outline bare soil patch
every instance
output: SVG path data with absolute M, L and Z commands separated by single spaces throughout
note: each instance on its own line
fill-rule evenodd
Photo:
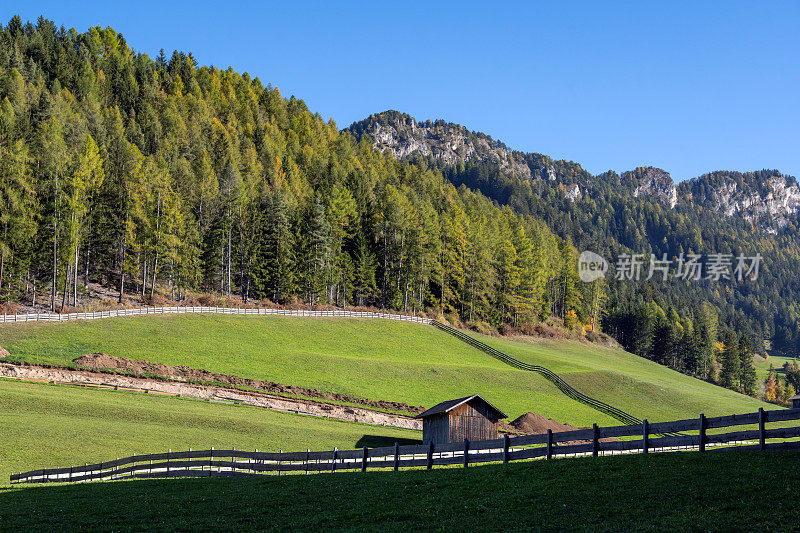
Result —
M 5 349 L 1 346 L 0 347 L 0 359 L 10 356 L 10 353 Z
M 580 429 L 568 424 L 563 424 L 535 413 L 529 412 L 512 421 L 510 425 L 520 432 L 526 434 L 539 434 L 546 433 L 549 428 L 554 432 L 559 432 L 570 431 Z
M 580 428 L 567 424 L 563 424 L 535 413 L 529 412 L 519 417 L 510 423 L 511 427 L 518 432 L 526 434 L 543 434 L 550 430 L 554 433 L 578 430 L 588 428 Z M 564 445 L 581 444 L 592 442 L 585 440 L 580 441 L 571 441 L 559 443 Z M 605 442 L 615 441 L 618 439 L 612 438 L 601 438 L 600 441 Z
M 80 367 L 126 373 L 141 376 L 153 375 L 172 380 L 208 383 L 216 383 L 237 388 L 247 388 L 271 393 L 284 394 L 358 404 L 373 408 L 419 414 L 425 409 L 419 406 L 412 406 L 402 402 L 363 399 L 344 394 L 322 392 L 316 389 L 292 385 L 286 385 L 273 382 L 211 372 L 182 365 L 172 366 L 140 360 L 136 360 L 100 353 L 94 353 L 75 358 L 74 363 Z
M 343 405 L 312 399 L 291 397 L 212 384 L 203 384 L 157 377 L 140 377 L 102 369 L 94 370 L 84 369 L 80 370 L 27 364 L 0 362 L 0 376 L 8 378 L 65 385 L 74 385 L 143 393 L 151 393 L 208 400 L 209 401 L 249 405 L 283 412 L 323 417 L 375 425 L 421 430 L 421 422 L 407 415 L 382 411 L 359 406 Z

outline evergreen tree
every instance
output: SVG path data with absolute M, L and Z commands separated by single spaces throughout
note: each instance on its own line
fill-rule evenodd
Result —
M 310 210 L 307 227 L 308 242 L 307 240 L 306 273 L 305 278 L 308 297 L 309 302 L 313 305 L 326 299 L 326 285 L 329 279 L 331 244 L 331 229 L 325 214 L 325 208 L 318 197 L 314 202 Z
M 735 334 L 731 330 L 726 330 L 722 336 L 724 347 L 722 352 L 720 378 L 721 385 L 729 389 L 740 390 L 741 357 L 739 351 L 739 341 Z
M 364 234 L 361 232 L 357 234 L 353 263 L 355 299 L 356 305 L 363 306 L 372 300 L 377 291 L 376 278 L 377 263 L 373 253 L 370 250 Z
M 756 383 L 757 379 L 755 367 L 753 361 L 752 345 L 749 338 L 745 334 L 740 334 L 738 347 L 740 359 L 739 372 L 739 381 L 742 392 L 753 397 L 756 393 Z

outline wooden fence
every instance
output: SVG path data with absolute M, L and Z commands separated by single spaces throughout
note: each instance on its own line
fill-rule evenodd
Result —
M 760 411 L 754 413 L 708 418 L 702 415 L 698 418 L 668 422 L 639 424 L 609 427 L 597 427 L 563 432 L 521 436 L 474 442 L 466 441 L 446 444 L 411 445 L 345 450 L 290 452 L 251 452 L 232 449 L 173 452 L 139 455 L 93 464 L 60 468 L 34 470 L 10 475 L 11 483 L 71 482 L 136 478 L 207 477 L 253 476 L 266 474 L 328 472 L 377 469 L 424 468 L 430 469 L 435 466 L 458 465 L 465 467 L 472 464 L 584 455 L 600 455 L 688 450 L 789 449 L 800 450 L 800 441 L 794 439 L 800 436 L 800 426 L 766 428 L 766 424 L 800 420 L 800 409 Z M 756 424 L 758 429 L 742 430 L 723 433 L 708 430 Z M 635 440 L 618 440 L 626 437 L 642 437 Z M 653 438 L 658 435 L 677 434 Z
M 359 318 L 379 318 L 419 323 L 429 325 L 433 321 L 427 318 L 407 315 L 356 311 L 349 311 L 340 309 L 319 311 L 315 310 L 297 310 L 262 308 L 247 309 L 243 308 L 231 308 L 188 306 L 175 306 L 171 307 L 149 307 L 130 309 L 123 309 L 82 313 L 59 314 L 55 313 L 6 314 L 0 315 L 0 323 L 13 322 L 38 322 L 42 321 L 55 322 L 74 320 L 87 320 L 125 316 L 134 316 L 159 314 L 211 313 L 245 315 L 265 315 L 303 317 L 336 317 Z

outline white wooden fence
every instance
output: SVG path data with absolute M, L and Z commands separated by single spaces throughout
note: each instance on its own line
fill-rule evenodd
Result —
M 89 320 L 125 316 L 135 316 L 157 314 L 182 314 L 189 313 L 206 314 L 210 313 L 223 314 L 288 316 L 297 317 L 336 317 L 359 318 L 379 318 L 417 323 L 429 325 L 433 321 L 427 318 L 397 314 L 341 310 L 297 310 L 262 308 L 255 309 L 188 306 L 176 306 L 172 307 L 150 307 L 66 314 L 48 313 L 7 314 L 0 315 L 0 323 L 15 322 L 59 322 L 73 320 Z

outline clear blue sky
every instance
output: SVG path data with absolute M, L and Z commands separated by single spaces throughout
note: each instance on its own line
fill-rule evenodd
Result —
M 646 164 L 665 168 L 677 181 L 717 169 L 751 170 L 774 167 L 800 178 L 800 1 L 640 2 L 547 2 L 511 3 L 478 2 L 428 3 L 394 2 L 388 8 L 375 2 L 361 4 L 284 2 L 137 2 L 129 7 L 109 0 L 102 2 L 37 2 L 5 7 L 4 24 L 15 13 L 33 21 L 41 14 L 60 24 L 83 31 L 92 25 L 111 26 L 124 34 L 131 46 L 154 57 L 159 49 L 191 51 L 200 62 L 247 72 L 305 100 L 312 109 L 342 127 L 376 112 L 394 108 L 420 119 L 443 118 L 489 134 L 514 148 L 574 160 L 595 173 L 610 169 L 620 171 Z

